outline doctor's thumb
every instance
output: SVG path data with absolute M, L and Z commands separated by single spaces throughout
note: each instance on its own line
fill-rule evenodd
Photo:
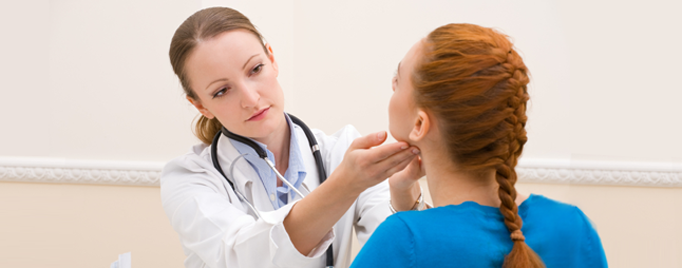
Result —
M 387 135 L 386 131 L 379 131 L 381 132 L 372 133 L 358 138 L 353 141 L 350 147 L 356 149 L 368 149 L 375 146 L 382 144 L 386 139 Z

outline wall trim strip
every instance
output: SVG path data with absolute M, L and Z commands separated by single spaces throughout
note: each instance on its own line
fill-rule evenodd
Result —
M 116 185 L 143 186 L 159 186 L 159 181 L 160 173 L 164 165 L 162 162 L 138 162 L 91 160 L 74 160 L 68 159 L 46 158 L 0 157 L 0 181 L 17 182 L 60 183 L 93 184 Z
M 116 185 L 145 186 L 158 186 L 161 171 L 165 163 L 161 162 L 126 161 L 80 160 L 48 158 L 0 157 L 0 181 L 13 182 L 62 183 Z M 682 187 L 682 163 L 640 162 L 592 161 L 576 161 L 557 159 L 521 159 L 517 168 L 520 182 L 533 183 L 579 184 L 666 187 Z
M 517 173 L 521 182 L 534 183 L 584 184 L 603 185 L 670 187 L 682 187 L 682 163 L 646 162 L 593 161 L 583 160 L 537 159 L 520 159 L 517 169 Z

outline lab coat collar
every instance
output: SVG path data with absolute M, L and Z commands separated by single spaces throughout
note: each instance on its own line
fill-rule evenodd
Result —
M 277 196 L 276 199 L 271 199 L 273 207 L 278 208 L 283 205 L 279 199 L 280 192 L 290 192 L 289 187 L 284 184 L 281 188 L 276 186 L 277 182 L 277 178 L 275 174 L 265 162 L 261 159 L 253 148 L 237 140 L 229 139 L 230 143 L 236 148 L 239 154 L 243 155 L 248 162 L 256 171 L 268 195 L 272 195 Z M 298 189 L 306 176 L 306 170 L 302 155 L 302 148 L 299 147 L 299 136 L 304 133 L 297 132 L 295 125 L 288 116 L 285 112 L 284 116 L 290 131 L 288 166 L 286 172 L 282 175 Z M 252 141 L 267 153 L 267 156 L 271 162 L 276 163 L 275 158 L 273 153 L 267 149 L 267 145 L 249 138 Z
M 254 200 L 254 205 L 260 210 L 267 210 L 266 207 L 273 207 L 265 194 L 265 190 L 257 173 L 245 159 L 239 159 L 235 165 L 231 176 L 230 169 L 233 161 L 241 155 L 225 135 L 220 135 L 218 145 L 218 159 L 222 169 L 226 176 L 233 182 L 235 187 L 244 194 L 251 200 Z M 315 167 L 315 162 L 305 134 L 301 128 L 294 124 L 293 130 L 296 131 L 296 137 L 303 161 L 303 167 L 300 168 L 306 171 L 306 175 L 299 189 L 303 188 L 310 192 L 319 185 L 319 181 L 316 170 L 305 167 Z M 251 199 L 256 196 L 263 196 L 264 201 L 260 198 Z M 271 205 L 258 204 L 266 202 Z M 256 194 L 259 190 L 264 194 Z M 294 199 L 300 199 L 297 195 Z M 255 179 L 257 183 L 252 183 Z M 305 190 L 303 193 L 307 194 Z
M 234 164 L 234 168 L 232 170 L 233 161 L 241 155 L 225 135 L 221 135 L 218 144 L 218 157 L 220 165 L 224 173 L 234 184 L 237 189 L 244 192 L 245 185 L 251 182 L 251 178 L 257 178 L 258 174 L 256 172 L 248 163 L 245 159 L 240 159 Z

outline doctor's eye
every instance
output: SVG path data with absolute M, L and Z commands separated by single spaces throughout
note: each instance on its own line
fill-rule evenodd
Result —
M 262 69 L 264 65 L 265 64 L 260 63 L 254 67 L 251 71 L 251 74 L 255 74 L 260 72 Z
M 228 90 L 228 88 L 227 87 L 223 87 L 218 90 L 218 91 L 214 93 L 213 98 L 215 98 L 223 96 Z

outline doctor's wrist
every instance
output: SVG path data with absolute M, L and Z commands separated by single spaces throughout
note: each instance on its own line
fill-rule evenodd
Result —
M 410 189 L 404 190 L 400 190 L 393 188 L 391 190 L 391 197 L 389 203 L 389 209 L 394 213 L 399 211 L 416 210 L 422 207 L 423 202 L 424 204 L 422 190 L 418 183 L 415 183 Z
M 357 198 L 364 191 L 369 187 L 365 187 L 357 183 L 349 183 L 349 178 L 347 174 L 342 170 L 344 169 L 337 168 L 327 179 L 324 183 L 328 183 L 333 186 L 334 189 L 343 193 L 346 195 L 355 197 L 353 199 Z

